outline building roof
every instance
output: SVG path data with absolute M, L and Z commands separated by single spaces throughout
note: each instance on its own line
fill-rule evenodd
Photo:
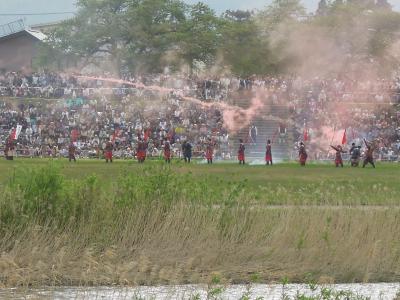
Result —
M 0 41 L 3 40 L 20 36 L 26 34 L 30 35 L 31 36 L 40 41 L 41 41 L 45 40 L 47 36 L 43 33 L 40 31 L 36 30 L 26 27 L 23 21 L 24 20 L 19 20 L 17 21 L 2 25 L 0 25 Z
M 35 30 L 31 29 L 25 29 L 26 32 L 41 41 L 45 40 L 48 37 L 45 34 L 40 31 Z
M 6 24 L 0 25 L 0 37 L 8 36 L 9 35 L 22 31 L 26 28 L 24 21 L 21 18 L 20 20 L 14 21 Z
M 25 29 L 25 30 L 14 33 L 4 36 L 0 37 L 0 42 L 6 40 L 15 38 L 26 35 L 30 36 L 39 41 L 43 41 L 45 40 L 47 36 L 41 32 L 28 29 Z

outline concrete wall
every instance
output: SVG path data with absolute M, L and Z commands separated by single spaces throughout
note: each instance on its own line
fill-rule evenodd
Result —
M 32 67 L 32 61 L 36 54 L 36 47 L 38 40 L 27 33 L 20 33 L 8 37 L 0 39 L 0 70 L 3 69 L 10 71 L 18 71 L 25 70 L 29 71 Z

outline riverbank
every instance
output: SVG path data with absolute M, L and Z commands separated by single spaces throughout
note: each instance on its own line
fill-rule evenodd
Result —
M 315 300 L 319 299 L 334 300 L 392 300 L 400 298 L 400 283 L 377 283 L 375 284 L 348 284 L 326 285 L 286 284 L 288 285 L 278 284 L 265 285 L 259 284 L 218 286 L 190 285 L 168 286 L 155 286 L 151 287 L 143 286 L 131 288 L 123 287 L 96 287 L 92 288 L 70 287 L 44 287 L 40 289 L 8 289 L 0 290 L 0 298 L 5 299 L 21 300 L 26 299 L 83 299 L 87 300 L 100 299 L 116 300 L 125 299 L 137 300 L 142 299 L 165 300 L 183 300 L 188 299 L 192 300 L 213 299 L 235 300 L 242 299 L 288 300 L 301 299 Z

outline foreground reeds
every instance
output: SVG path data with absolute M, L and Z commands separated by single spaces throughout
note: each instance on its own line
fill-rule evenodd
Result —
M 117 285 L 199 283 L 207 283 L 216 276 L 224 282 L 236 283 L 250 281 L 256 276 L 260 282 L 278 281 L 284 277 L 293 282 L 303 282 L 310 279 L 321 282 L 371 282 L 400 280 L 400 208 L 393 206 L 370 207 L 363 209 L 356 207 L 277 206 L 260 205 L 241 183 L 208 184 L 208 179 L 195 179 L 190 175 L 173 172 L 168 168 L 153 166 L 142 169 L 141 175 L 123 172 L 119 178 L 107 184 L 93 175 L 79 181 L 63 178 L 60 167 L 51 164 L 44 168 L 32 170 L 17 170 L 1 188 L 0 205 L 0 282 L 2 286 L 82 285 Z

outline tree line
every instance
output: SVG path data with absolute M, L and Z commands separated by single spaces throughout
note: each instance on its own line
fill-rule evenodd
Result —
M 250 11 L 236 10 L 229 10 L 220 15 L 203 3 L 189 5 L 180 0 L 77 0 L 78 11 L 74 18 L 64 21 L 48 33 L 48 39 L 39 56 L 38 66 L 48 66 L 66 56 L 76 59 L 81 66 L 90 63 L 98 64 L 107 60 L 114 68 L 115 72 L 121 74 L 125 72 L 136 74 L 164 72 L 167 67 L 170 71 L 185 70 L 192 72 L 202 68 L 219 72 L 227 71 L 238 76 L 287 73 L 302 61 L 302 55 L 313 55 L 312 44 L 327 38 L 345 55 L 358 59 L 378 61 L 389 66 L 394 66 L 398 59 L 392 51 L 394 44 L 399 40 L 400 24 L 400 13 L 393 11 L 387 0 L 321 0 L 315 13 L 307 13 L 300 0 L 274 0 L 263 9 Z M 296 45 L 307 44 L 307 39 L 311 39 L 307 49 L 297 49 Z M 322 35 L 317 40 L 315 35 Z

